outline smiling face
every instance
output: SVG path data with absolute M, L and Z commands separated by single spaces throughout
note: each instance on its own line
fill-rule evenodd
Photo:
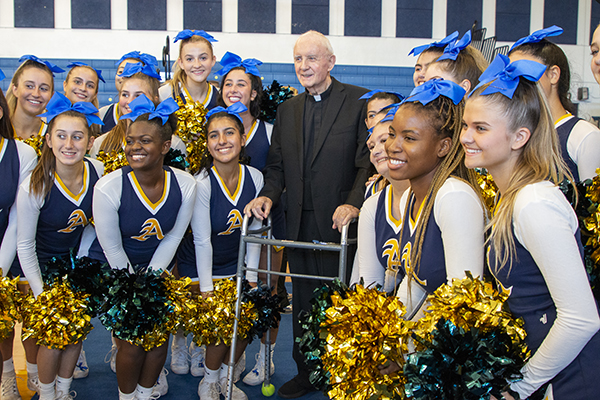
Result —
M 391 121 L 389 122 L 379 123 L 374 127 L 371 135 L 367 141 L 367 146 L 370 152 L 370 160 L 379 174 L 389 179 L 388 160 L 387 154 L 385 148 L 385 144 L 389 135 L 389 126 L 391 125 Z
M 98 77 L 95 71 L 90 68 L 84 67 L 76 67 L 71 70 L 63 84 L 65 95 L 72 103 L 81 102 L 91 102 L 96 98 L 98 90 Z
M 415 86 L 418 86 L 422 84 L 426 81 L 425 74 L 431 63 L 435 61 L 440 55 L 434 52 L 430 52 L 424 51 L 419 56 L 415 65 L 413 76 L 413 81 Z
M 153 95 L 150 85 L 144 80 L 133 77 L 125 80 L 122 87 L 119 98 L 119 109 L 121 114 L 124 115 L 130 113 L 129 103 L 138 97 L 143 94 L 155 103 L 159 100 Z
M 202 41 L 190 41 L 181 46 L 180 55 L 177 61 L 179 66 L 185 73 L 187 78 L 185 83 L 190 83 L 190 81 L 197 83 L 202 83 L 206 81 L 211 70 L 214 66 L 216 62 L 216 58 L 213 54 L 212 50 L 206 42 Z
M 250 77 L 241 69 L 234 69 L 228 73 L 223 83 L 222 92 L 223 101 L 228 106 L 239 101 L 240 102 L 250 109 L 250 102 L 256 98 L 257 94 L 256 90 L 252 90 L 252 85 Z
M 70 166 L 75 165 L 83 160 L 84 156 L 91 147 L 94 139 L 90 136 L 88 127 L 85 118 L 76 117 L 64 115 L 58 115 L 52 122 L 52 127 L 50 134 L 46 135 L 47 146 L 51 149 L 56 159 L 57 165 Z
M 24 69 L 16 85 L 12 88 L 13 93 L 17 100 L 17 107 L 30 116 L 36 116 L 43 112 L 52 95 L 52 81 L 53 77 L 47 71 L 34 67 Z
M 127 132 L 125 139 L 125 152 L 128 163 L 134 170 L 150 170 L 163 163 L 164 157 L 170 149 L 171 140 L 164 141 L 161 137 L 160 133 L 156 126 L 147 121 L 138 121 L 131 124 Z
M 329 86 L 331 82 L 330 72 L 333 68 L 335 64 L 335 56 L 329 52 L 322 39 L 315 34 L 309 34 L 298 39 L 294 48 L 294 59 L 295 71 L 301 85 L 312 95 L 316 95 L 324 92 Z
M 213 158 L 214 165 L 234 163 L 238 163 L 240 153 L 245 143 L 245 136 L 240 132 L 238 123 L 233 120 L 235 116 L 228 115 L 226 116 L 221 116 L 211 119 L 210 123 L 207 127 L 207 147 L 209 152 Z
M 423 111 L 419 109 L 420 105 L 407 103 L 399 108 L 390 127 L 389 137 L 384 145 L 388 156 L 388 165 L 390 177 L 397 180 L 409 179 L 413 187 L 417 186 L 428 187 L 440 163 L 451 147 L 451 139 L 443 137 L 436 132 L 429 120 L 429 116 Z

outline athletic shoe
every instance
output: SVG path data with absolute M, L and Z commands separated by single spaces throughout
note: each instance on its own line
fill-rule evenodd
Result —
M 239 388 L 234 384 L 233 383 L 232 389 L 232 393 L 231 400 L 247 400 L 248 398 L 246 394 Z M 228 394 L 228 383 L 227 378 L 222 378 L 224 379 L 220 379 L 219 384 L 221 388 L 221 392 L 225 398 L 225 399 L 229 399 Z
M 7 373 L 2 373 L 1 394 L 1 400 L 20 400 L 22 399 L 19 393 L 16 380 L 16 374 L 14 370 Z
M 205 346 L 197 346 L 193 341 L 190 345 L 189 350 L 191 361 L 190 371 L 192 376 L 197 377 L 204 376 Z
M 39 382 L 38 373 L 29 373 L 28 371 L 27 378 L 27 388 L 31 391 L 39 392 Z
M 73 378 L 75 379 L 79 379 L 87 377 L 89 373 L 89 369 L 86 358 L 85 351 L 81 350 L 78 360 L 73 373 Z
M 198 389 L 198 393 L 200 400 L 220 400 L 220 390 L 219 383 L 217 382 L 208 383 L 204 377 L 199 384 Z
M 250 386 L 256 386 L 264 382 L 266 374 L 265 367 L 265 359 L 266 345 L 261 344 L 259 353 L 255 355 L 256 363 L 252 369 L 243 379 L 244 383 Z M 270 374 L 272 377 L 275 369 L 273 359 L 274 348 L 275 344 L 271 344 L 271 353 Z
M 163 368 L 156 383 L 153 388 L 152 395 L 154 397 L 157 393 L 159 396 L 165 396 L 168 392 L 168 387 L 169 389 L 167 378 L 168 372 L 166 368 Z
M 188 374 L 190 369 L 188 349 L 186 345 L 176 345 L 175 337 L 171 346 L 171 361 L 170 366 L 173 373 L 180 375 Z
M 106 363 L 110 363 L 111 372 L 116 373 L 116 357 L 118 349 L 116 345 L 112 343 L 111 349 L 106 355 L 104 361 Z
M 66 394 L 62 394 L 62 392 L 57 392 L 55 400 L 73 400 L 76 396 L 77 395 L 75 391 L 71 391 L 71 392 Z
M 236 364 L 235 364 L 234 368 L 234 373 L 233 371 L 234 379 L 234 383 L 236 383 L 240 380 L 241 376 L 241 374 L 245 371 L 246 363 L 246 355 L 245 350 Z

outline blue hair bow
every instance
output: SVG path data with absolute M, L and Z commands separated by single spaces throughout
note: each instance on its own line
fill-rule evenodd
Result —
M 4 79 L 6 77 L 2 70 L 0 68 L 0 81 Z
M 466 93 L 465 89 L 453 82 L 449 80 L 435 79 L 431 79 L 419 86 L 415 87 L 409 96 L 401 103 L 412 102 L 419 102 L 424 105 L 436 99 L 440 96 L 444 96 L 452 100 L 455 105 L 459 104 L 464 97 Z
M 66 68 L 72 68 L 80 66 L 86 66 L 91 68 L 96 72 L 99 79 L 100 80 L 105 83 L 105 81 L 101 74 L 102 71 L 94 68 L 85 63 L 81 62 L 72 62 L 66 66 L 68 67 Z
M 536 43 L 547 37 L 552 36 L 557 36 L 563 33 L 563 29 L 555 25 L 551 26 L 551 27 L 536 31 L 529 35 L 520 39 L 510 48 L 509 53 L 513 51 L 517 47 L 523 44 L 530 43 Z
M 449 44 L 453 41 L 457 39 L 459 34 L 458 31 L 456 31 L 449 35 L 445 38 L 437 42 L 433 42 L 429 44 L 418 46 L 414 48 L 410 51 L 408 55 L 412 55 L 417 56 L 425 50 L 431 47 L 444 47 Z
M 213 115 L 217 113 L 224 112 L 236 116 L 243 124 L 243 118 L 239 115 L 247 110 L 246 106 L 239 102 L 235 102 L 226 108 L 219 106 L 212 109 L 205 115 L 207 120 Z
M 54 73 L 61 73 L 65 72 L 63 69 L 52 63 L 48 61 L 42 60 L 37 57 L 33 55 L 23 55 L 19 60 L 20 64 L 21 63 L 27 60 L 35 61 L 36 62 L 44 65 L 48 67 L 53 74 L 54 77 Z
M 119 119 L 130 119 L 134 122 L 140 115 L 149 114 L 148 119 L 149 120 L 156 118 L 161 118 L 163 126 L 166 122 L 171 114 L 179 109 L 177 102 L 171 97 L 168 98 L 155 107 L 154 103 L 143 94 L 129 103 L 130 113 L 121 116 Z
M 204 38 L 210 42 L 215 42 L 219 41 L 214 38 L 214 37 L 203 30 L 191 30 L 187 29 L 178 33 L 174 39 L 174 43 L 180 40 L 182 40 L 190 38 L 193 36 L 200 36 Z
M 395 115 L 399 108 L 402 103 L 396 103 L 388 106 L 383 109 L 388 109 L 388 110 L 385 116 L 378 122 L 384 122 L 393 121 Z
M 264 64 L 260 60 L 253 58 L 242 60 L 240 56 L 230 52 L 226 52 L 220 62 L 222 67 L 217 73 L 217 75 L 223 76 L 227 74 L 231 69 L 238 67 L 243 67 L 246 73 L 251 74 L 255 76 L 260 77 L 260 73 L 257 66 Z
M 151 65 L 146 65 L 141 62 L 136 63 L 127 63 L 124 68 L 122 73 L 118 75 L 124 77 L 129 77 L 135 74 L 140 72 L 150 77 L 158 79 L 160 82 L 161 77 L 154 69 Z
M 104 125 L 101 119 L 97 116 L 98 110 L 94 105 L 88 102 L 77 102 L 72 104 L 68 98 L 59 92 L 55 92 L 46 107 L 46 112 L 42 114 L 38 115 L 38 117 L 46 117 L 48 123 L 57 116 L 67 111 L 73 111 L 78 112 L 84 115 L 90 127 L 93 124 Z
M 400 101 L 404 99 L 403 95 L 397 92 L 391 91 L 386 91 L 378 89 L 375 89 L 365 94 L 358 99 L 361 100 L 365 99 L 367 100 L 374 96 L 377 93 L 383 92 L 392 94 L 396 95 L 399 99 Z
M 124 60 L 129 59 L 136 59 L 147 65 L 150 65 L 154 67 L 158 67 L 158 62 L 155 56 L 145 53 L 141 53 L 138 51 L 132 51 L 122 56 L 114 65 L 118 67 Z
M 439 61 L 447 59 L 452 60 L 456 60 L 458 54 L 468 46 L 471 42 L 471 32 L 469 29 L 463 36 L 460 40 L 457 40 L 445 47 L 443 54 L 436 60 Z
M 519 60 L 511 63 L 509 57 L 499 54 L 492 62 L 480 77 L 480 83 L 472 90 L 474 91 L 481 86 L 493 81 L 480 95 L 487 95 L 495 93 L 499 93 L 511 99 L 520 81 L 520 76 L 530 81 L 534 82 L 538 81 L 545 71 L 547 66 L 536 62 L 528 60 Z

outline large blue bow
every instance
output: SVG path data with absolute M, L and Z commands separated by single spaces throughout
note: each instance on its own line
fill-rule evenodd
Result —
M 431 79 L 419 86 L 415 87 L 409 96 L 401 103 L 410 102 L 419 102 L 425 105 L 441 96 L 444 96 L 452 100 L 456 106 L 464 97 L 466 93 L 465 89 L 453 82 L 449 80 L 435 79 Z
M 149 65 L 145 65 L 144 63 L 139 62 L 137 63 L 127 63 L 124 68 L 123 71 L 119 76 L 125 77 L 129 77 L 137 73 L 141 72 L 150 77 L 158 79 L 160 82 L 161 76 L 157 73 L 153 67 Z
M 510 48 L 509 53 L 513 51 L 517 47 L 523 44 L 530 43 L 534 43 L 538 42 L 547 37 L 552 36 L 557 36 L 563 33 L 563 29 L 555 25 L 551 26 L 551 27 L 536 31 L 529 35 L 520 39 Z
M 533 82 L 538 81 L 545 71 L 547 66 L 536 62 L 528 60 L 519 60 L 511 63 L 509 57 L 499 54 L 492 62 L 480 77 L 480 83 L 472 90 L 474 91 L 481 86 L 493 81 L 480 95 L 487 95 L 495 93 L 500 93 L 509 98 L 512 99 L 521 77 Z
M 404 99 L 404 96 L 401 94 L 397 92 L 391 91 L 386 91 L 378 89 L 375 89 L 365 94 L 358 99 L 360 100 L 367 99 L 367 100 L 377 93 L 383 92 L 392 94 L 396 95 L 399 99 L 400 101 Z
M 118 67 L 124 60 L 129 59 L 136 59 L 147 65 L 150 65 L 154 67 L 158 67 L 158 62 L 155 56 L 145 53 L 141 53 L 138 51 L 132 51 L 122 56 L 114 65 Z
M 456 31 L 449 35 L 445 38 L 437 42 L 433 42 L 429 44 L 418 46 L 414 48 L 410 51 L 408 55 L 412 55 L 417 56 L 425 50 L 431 47 L 444 47 L 450 43 L 458 38 L 459 33 L 460 32 Z
M 177 42 L 178 40 L 182 40 L 190 38 L 193 36 L 200 36 L 204 38 L 210 42 L 215 42 L 219 41 L 214 38 L 214 37 L 203 30 L 191 30 L 187 29 L 178 33 L 174 39 L 174 42 Z
M 230 52 L 226 52 L 220 62 L 222 67 L 217 73 L 217 75 L 223 76 L 227 74 L 231 69 L 238 67 L 243 67 L 246 73 L 251 74 L 255 76 L 260 77 L 260 73 L 257 66 L 264 64 L 260 60 L 253 58 L 242 60 L 240 56 Z
M 143 94 L 142 94 L 129 103 L 130 113 L 121 116 L 119 119 L 130 119 L 134 122 L 140 115 L 149 114 L 148 119 L 149 120 L 156 118 L 161 118 L 163 126 L 166 123 L 170 115 L 179 109 L 177 102 L 171 97 L 168 98 L 155 107 L 154 103 Z
M 6 77 L 2 70 L 0 68 L 0 81 L 4 79 Z
M 396 113 L 402 103 L 396 103 L 385 107 L 383 110 L 387 109 L 388 110 L 385 116 L 380 121 L 380 122 L 384 122 L 391 121 L 393 120 Z
M 46 107 L 46 112 L 42 114 L 38 115 L 38 117 L 46 117 L 48 123 L 57 116 L 67 111 L 75 111 L 84 115 L 90 127 L 93 124 L 104 125 L 101 119 L 97 116 L 98 110 L 94 105 L 88 102 L 77 102 L 73 104 L 71 102 L 68 98 L 59 92 L 55 92 Z
M 101 74 L 102 71 L 94 68 L 85 63 L 81 62 L 72 62 L 66 66 L 68 67 L 66 68 L 71 68 L 81 66 L 87 66 L 91 68 L 96 72 L 99 79 L 100 80 L 105 83 L 105 81 Z
M 471 32 L 470 30 L 465 33 L 461 39 L 454 42 L 445 47 L 443 54 L 436 60 L 439 61 L 447 59 L 452 60 L 456 60 L 458 54 L 468 46 L 471 42 Z
M 239 115 L 247 110 L 246 106 L 239 102 L 235 102 L 226 108 L 219 106 L 212 109 L 206 114 L 206 119 L 207 119 L 214 114 L 221 112 L 228 112 L 226 113 L 236 116 L 243 124 L 243 118 Z
M 61 73 L 65 72 L 63 69 L 52 63 L 48 61 L 42 60 L 37 57 L 33 55 L 23 55 L 19 60 L 20 64 L 21 63 L 27 60 L 31 60 L 44 65 L 48 67 L 53 74 L 54 77 L 54 73 Z

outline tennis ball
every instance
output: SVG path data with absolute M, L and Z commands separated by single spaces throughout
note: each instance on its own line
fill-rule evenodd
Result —
M 275 391 L 275 387 L 273 384 L 265 385 L 263 382 L 262 388 L 261 390 L 263 395 L 266 397 L 270 397 L 274 395 Z

